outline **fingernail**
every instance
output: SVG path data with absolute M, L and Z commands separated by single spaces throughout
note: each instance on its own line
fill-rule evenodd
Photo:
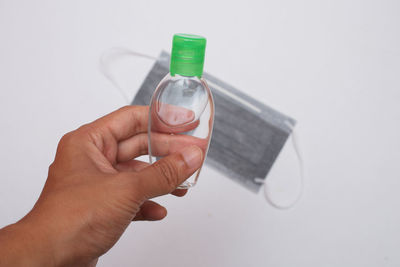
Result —
M 184 149 L 181 153 L 185 162 L 190 169 L 197 169 L 201 166 L 202 162 L 202 150 L 198 147 L 194 145 Z

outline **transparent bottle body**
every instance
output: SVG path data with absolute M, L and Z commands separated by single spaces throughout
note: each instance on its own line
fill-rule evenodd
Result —
M 211 92 L 205 80 L 201 78 L 167 74 L 157 87 L 154 93 L 150 104 L 148 138 L 150 163 L 153 163 L 163 157 L 181 150 L 191 145 L 195 145 L 203 150 L 203 163 L 207 154 L 210 142 L 213 127 L 214 117 L 214 104 Z M 198 178 L 201 170 L 200 168 L 177 188 L 186 189 L 192 187 L 196 184 Z

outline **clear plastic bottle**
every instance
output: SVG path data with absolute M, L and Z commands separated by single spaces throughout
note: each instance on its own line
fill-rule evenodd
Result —
M 149 149 L 150 163 L 154 163 L 157 160 L 172 153 L 177 152 L 190 145 L 196 145 L 202 149 L 204 155 L 203 163 L 207 153 L 210 142 L 213 127 L 214 117 L 214 106 L 212 94 L 206 82 L 202 77 L 206 42 L 205 38 L 197 35 L 179 34 L 175 34 L 173 38 L 173 44 L 171 56 L 170 71 L 158 85 L 152 97 L 150 106 L 148 139 L 149 137 Z M 201 168 L 177 188 L 186 189 L 191 187 L 196 184 Z

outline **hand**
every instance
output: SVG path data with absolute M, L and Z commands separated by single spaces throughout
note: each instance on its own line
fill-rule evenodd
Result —
M 170 193 L 180 196 L 185 194 L 186 190 L 174 190 L 178 186 L 199 168 L 203 161 L 203 151 L 196 146 L 189 146 L 162 159 L 151 165 L 133 159 L 147 153 L 147 133 L 148 107 L 127 106 L 65 135 L 59 143 L 55 159 L 49 169 L 49 175 L 41 195 L 31 212 L 17 223 L 0 230 L 0 266 L 86 266 L 95 265 L 98 257 L 105 253 L 115 244 L 132 220 L 160 220 L 166 216 L 166 209 L 158 204 L 148 199 Z M 164 136 L 165 149 L 164 154 L 168 151 L 168 137 Z

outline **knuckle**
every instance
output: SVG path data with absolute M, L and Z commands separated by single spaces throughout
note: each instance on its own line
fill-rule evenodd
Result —
M 62 146 L 70 145 L 75 144 L 78 142 L 85 140 L 92 134 L 93 130 L 92 126 L 89 124 L 84 124 L 77 129 L 68 133 L 64 134 L 60 140 L 59 145 Z
M 117 111 L 122 112 L 132 112 L 134 113 L 139 112 L 145 110 L 145 111 L 148 110 L 148 106 L 134 105 L 127 105 L 122 107 Z
M 71 143 L 72 141 L 73 143 L 74 138 L 74 134 L 73 132 L 69 132 L 69 133 L 64 134 L 60 140 L 59 145 L 61 147 L 62 147 Z
M 93 129 L 93 128 L 91 123 L 87 123 L 89 124 L 85 124 L 79 127 L 76 131 L 79 132 L 88 133 L 94 130 Z
M 55 175 L 56 175 L 57 171 L 57 167 L 55 166 L 55 162 L 54 162 L 52 163 L 51 163 L 48 169 L 48 176 L 51 177 Z
M 146 155 L 144 154 L 148 153 L 148 138 L 146 134 L 145 134 L 141 136 L 139 147 L 140 153 L 142 155 Z
M 69 132 L 62 136 L 58 144 L 57 149 L 57 154 L 63 153 L 64 154 L 74 149 L 78 149 L 78 150 L 82 149 L 84 143 L 86 138 L 82 133 L 77 130 L 71 132 Z
M 124 106 L 120 108 L 119 107 L 119 111 L 124 112 L 129 110 L 133 108 L 134 107 L 130 105 L 126 105 Z
M 157 162 L 157 168 L 156 168 L 161 175 L 165 183 L 171 190 L 177 187 L 179 182 L 179 171 L 175 164 L 169 160 L 165 158 L 166 159 Z

